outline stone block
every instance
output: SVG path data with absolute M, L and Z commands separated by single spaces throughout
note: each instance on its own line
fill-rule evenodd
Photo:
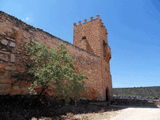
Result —
M 11 41 L 9 46 L 11 47 L 15 47 L 16 45 L 16 43 L 12 42 Z
M 9 89 L 10 91 L 11 85 L 9 84 L 0 84 L 0 93 L 1 95 L 8 94 Z
M 15 71 L 16 69 L 16 67 L 14 66 L 7 66 L 6 65 L 5 70 L 10 71 Z
M 0 55 L 3 54 L 4 54 L 8 56 L 10 53 L 11 52 L 5 51 L 1 51 L 4 50 L 5 50 L 7 49 L 3 49 L 1 50 L 0 49 Z
M 15 90 L 19 90 L 19 86 L 13 86 L 14 91 Z
M 14 63 L 15 62 L 15 58 L 16 58 L 14 54 L 11 54 L 10 58 L 10 62 Z
M 15 26 L 12 28 L 16 31 L 19 31 L 19 28 Z
M 6 46 L 8 45 L 8 41 L 4 39 L 1 41 L 1 45 L 2 44 Z
M 8 59 L 8 55 L 4 54 L 0 54 L 0 60 L 6 61 L 7 63 Z
M 4 48 L 0 49 L 3 51 L 7 51 L 8 50 Z
M 5 36 L 7 34 L 4 32 L 0 34 L 3 35 Z
M 29 93 L 29 89 L 28 91 L 27 87 L 23 87 L 25 88 L 21 88 L 22 93 L 20 93 L 24 95 Z
M 12 81 L 10 79 L 5 77 L 6 76 L 0 76 L 0 84 L 8 84 Z
M 20 90 L 19 86 L 14 86 L 13 85 L 12 90 L 10 94 L 15 95 L 21 94 L 21 88 Z
M 6 39 L 10 41 L 14 41 L 15 43 L 15 39 L 9 37 L 5 37 Z

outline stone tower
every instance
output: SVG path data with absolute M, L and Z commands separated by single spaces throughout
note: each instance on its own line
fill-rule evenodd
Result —
M 107 33 L 108 35 L 107 30 L 100 18 L 98 14 L 96 19 L 92 19 L 94 18 L 92 16 L 91 19 L 88 23 L 86 19 L 85 18 L 83 25 L 80 20 L 78 25 L 77 26 L 75 22 L 74 25 L 74 36 L 73 36 L 74 41 L 74 45 L 90 52 L 95 54 L 100 57 L 101 57 L 102 62 L 101 63 L 102 69 L 101 73 L 104 85 L 104 88 L 101 89 L 105 89 L 105 93 L 106 99 L 110 99 L 112 95 L 112 81 L 110 71 L 110 64 L 109 62 L 111 58 L 111 50 L 108 44 Z

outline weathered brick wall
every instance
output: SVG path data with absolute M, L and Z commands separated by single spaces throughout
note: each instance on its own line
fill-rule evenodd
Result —
M 62 42 L 66 44 L 68 50 L 70 55 L 75 59 L 75 66 L 77 70 L 77 71 L 82 72 L 90 79 L 86 80 L 85 81 L 85 86 L 87 90 L 87 98 L 90 99 L 105 100 L 106 96 L 105 89 L 107 88 L 103 85 L 106 85 L 106 80 L 105 82 L 103 78 L 104 72 L 102 66 L 103 61 L 100 56 L 77 47 L 60 39 L 49 34 L 41 30 L 28 25 L 17 19 L 5 13 L 1 12 L 0 13 L 0 94 L 26 94 L 27 90 L 24 83 L 21 85 L 15 85 L 11 88 L 11 83 L 14 79 L 10 77 L 10 73 L 23 72 L 24 72 L 24 66 L 21 60 L 23 57 L 21 54 L 20 56 L 21 50 L 19 46 L 23 47 L 25 43 L 30 41 L 30 39 L 32 39 L 43 43 L 47 45 L 48 47 L 55 48 Z M 111 87 L 109 83 L 108 85 L 110 87 Z

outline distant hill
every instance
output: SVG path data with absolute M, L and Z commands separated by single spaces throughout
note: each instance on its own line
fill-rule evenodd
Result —
M 113 88 L 113 95 L 116 96 L 138 96 L 143 97 L 147 98 L 145 97 L 150 98 L 160 98 L 160 86 L 155 86 L 157 87 L 141 87 L 127 88 Z

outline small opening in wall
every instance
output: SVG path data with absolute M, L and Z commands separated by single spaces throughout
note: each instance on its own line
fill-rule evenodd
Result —
M 107 50 L 106 52 L 107 48 L 106 50 L 107 42 L 106 44 L 103 40 L 103 54 L 105 59 L 107 55 Z
M 86 36 L 84 36 L 83 35 L 82 40 L 85 40 L 86 38 Z
M 109 92 L 107 87 L 106 90 L 106 101 L 109 101 Z

